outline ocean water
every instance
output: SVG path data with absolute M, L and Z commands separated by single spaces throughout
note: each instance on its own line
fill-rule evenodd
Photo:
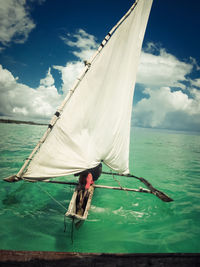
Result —
M 109 253 L 141 253 L 200 252 L 200 134 L 192 133 L 135 128 L 131 132 L 130 167 L 131 173 L 145 178 L 157 188 L 168 194 L 175 201 L 168 203 L 163 202 L 153 195 L 149 194 L 101 189 L 96 189 L 93 197 L 92 206 L 87 221 L 78 229 L 72 227 L 71 221 L 67 218 L 64 226 L 64 214 L 69 204 L 74 188 L 66 185 L 22 182 L 12 184 L 4 182 L 3 178 L 17 173 L 23 162 L 32 150 L 45 130 L 46 126 L 40 126 L 9 124 L 1 124 L 0 125 L 0 239 L 0 249 L 80 252 Z M 102 175 L 97 183 L 101 184 L 118 186 L 118 182 L 125 187 L 134 188 L 145 187 L 142 183 L 132 178 L 114 177 L 117 181 L 111 176 Z M 72 176 L 69 181 L 75 181 Z

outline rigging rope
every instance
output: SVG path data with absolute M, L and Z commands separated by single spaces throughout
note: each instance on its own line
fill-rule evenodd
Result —
M 123 188 L 120 183 L 119 180 L 118 180 L 115 178 L 113 172 L 112 175 L 113 179 L 117 182 L 121 189 L 123 189 Z M 129 192 L 125 191 L 127 195 L 129 194 L 127 193 Z
M 114 174 L 112 174 L 113 179 L 117 182 L 121 189 L 123 189 L 123 188 L 120 183 L 114 176 Z
M 66 210 L 64 211 L 67 211 L 66 207 L 63 205 L 57 200 L 47 191 L 43 188 L 37 183 L 35 184 L 45 193 L 56 203 L 64 209 Z

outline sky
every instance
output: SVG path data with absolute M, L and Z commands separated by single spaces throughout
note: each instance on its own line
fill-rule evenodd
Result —
M 0 0 L 0 118 L 20 119 L 35 121 L 48 121 L 55 112 L 57 108 L 74 82 L 84 65 L 83 61 L 89 59 L 105 36 L 130 7 L 134 1 L 130 0 L 66 0 Z M 178 0 L 174 1 L 168 0 L 154 0 L 143 44 L 133 104 L 132 125 L 143 127 L 192 131 L 200 131 L 200 37 L 199 33 L 200 25 L 199 15 L 200 7 L 200 2 L 196 0 Z

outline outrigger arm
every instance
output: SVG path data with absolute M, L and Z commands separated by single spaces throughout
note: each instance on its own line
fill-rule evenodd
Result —
M 102 174 L 112 175 L 123 176 L 131 178 L 134 178 L 139 180 L 147 186 L 150 191 L 150 193 L 154 194 L 156 196 L 160 199 L 165 202 L 170 202 L 174 200 L 171 198 L 163 192 L 153 187 L 146 179 L 142 177 L 138 177 L 134 175 L 130 174 L 125 175 L 117 173 L 102 172 Z
M 163 192 L 153 187 L 151 183 L 149 183 L 146 179 L 142 177 L 138 177 L 134 175 L 128 174 L 127 175 L 116 173 L 102 172 L 102 174 L 112 175 L 123 176 L 131 178 L 134 178 L 139 180 L 146 185 L 148 189 L 141 188 L 139 189 L 133 189 L 120 187 L 116 187 L 100 185 L 94 185 L 95 188 L 101 188 L 110 189 L 127 191 L 140 192 L 149 193 L 153 194 L 163 201 L 165 202 L 169 202 L 173 201 L 173 199 Z M 44 179 L 46 180 L 39 180 L 39 181 L 51 183 L 63 184 L 74 185 L 78 185 L 78 183 L 72 182 L 53 181 L 48 179 Z M 3 181 L 10 182 L 17 182 L 21 180 L 23 180 L 15 175 L 3 179 L 5 180 Z M 36 182 L 36 180 L 26 179 L 31 182 Z
M 114 190 L 130 191 L 135 192 L 149 193 L 152 194 L 156 196 L 160 199 L 165 202 L 170 202 L 174 200 L 161 191 L 153 187 L 146 179 L 134 176 L 129 174 L 127 177 L 130 177 L 138 179 L 145 184 L 148 188 L 148 189 L 140 187 L 139 189 L 135 189 L 119 187 L 107 186 L 103 185 L 99 185 L 93 184 L 94 188 L 115 189 Z M 72 182 L 57 181 L 43 180 L 43 182 L 53 183 L 62 184 L 74 185 L 78 185 L 78 183 Z M 112 173 L 102 172 L 102 174 L 110 174 L 108 175 L 114 174 L 112 175 L 127 176 L 125 175 L 121 175 L 116 173 Z
M 125 175 L 117 173 L 102 172 L 102 174 L 113 175 L 123 176 L 137 179 L 144 183 L 148 188 L 148 189 L 140 187 L 139 189 L 134 189 L 121 187 L 117 187 L 101 185 L 94 185 L 94 188 L 100 188 L 109 189 L 126 191 L 139 192 L 146 193 L 150 193 L 156 196 L 160 199 L 165 202 L 170 202 L 174 200 L 161 191 L 155 188 L 145 179 L 141 177 L 138 177 L 134 175 L 128 174 L 129 175 Z M 38 180 L 41 182 L 51 183 L 62 184 L 73 185 L 77 186 L 79 184 L 76 182 L 72 182 L 58 181 L 54 180 L 54 181 L 47 179 L 43 180 Z M 9 177 L 4 179 L 4 181 L 11 182 L 16 182 L 21 180 L 23 179 L 17 179 L 19 178 L 15 175 Z M 37 180 L 32 180 L 27 179 L 27 181 L 32 182 L 37 182 Z

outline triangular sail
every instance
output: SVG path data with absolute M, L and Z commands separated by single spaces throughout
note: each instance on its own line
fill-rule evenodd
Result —
M 137 69 L 145 30 L 152 3 L 152 0 L 138 0 L 134 9 L 113 34 L 108 42 L 98 55 L 94 59 L 89 69 L 69 100 L 65 106 L 60 116 L 45 141 L 37 152 L 23 175 L 26 178 L 42 178 L 63 176 L 76 173 L 86 169 L 95 167 L 102 161 L 108 166 L 114 170 L 124 174 L 129 172 L 129 149 L 130 129 L 132 106 L 132 102 Z

